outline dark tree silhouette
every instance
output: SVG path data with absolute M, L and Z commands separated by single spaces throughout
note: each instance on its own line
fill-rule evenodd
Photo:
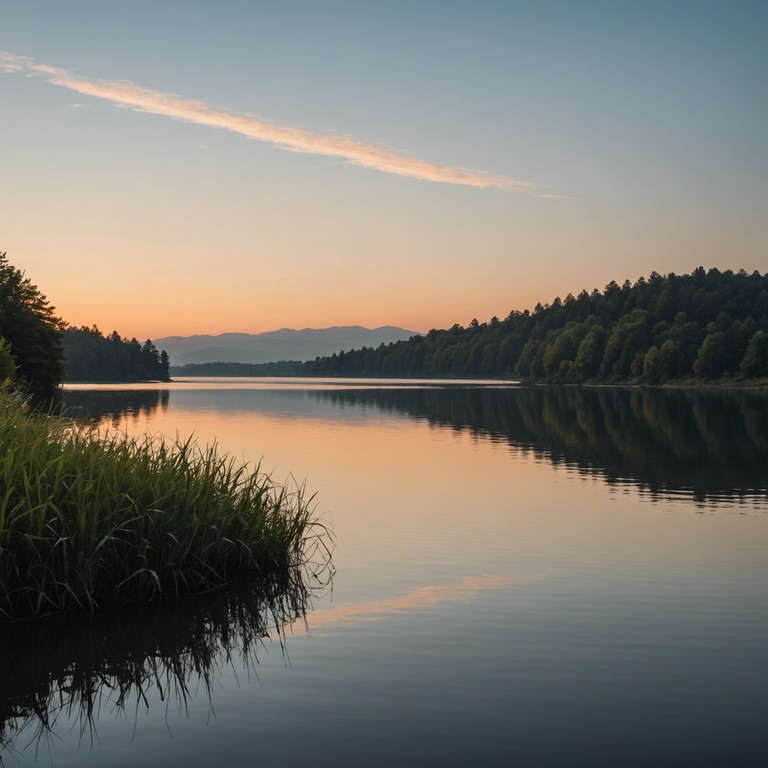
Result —
M 142 346 L 135 338 L 129 340 L 121 337 L 115 330 L 105 338 L 96 326 L 89 328 L 84 326 L 80 328 L 66 328 L 63 337 L 63 344 L 67 362 L 67 379 L 75 381 L 112 381 L 169 380 L 169 362 L 167 353 L 158 351 L 152 341 L 147 339 Z
M 180 367 L 173 372 L 188 375 L 262 375 L 515 378 L 529 382 L 568 383 L 636 383 L 663 384 L 673 381 L 696 382 L 768 378 L 768 274 L 698 269 L 689 275 L 651 273 L 634 284 L 610 282 L 603 291 L 596 290 L 554 299 L 550 305 L 537 304 L 533 311 L 512 311 L 503 321 L 495 317 L 487 324 L 473 319 L 467 328 L 457 325 L 372 349 L 349 350 L 304 363 L 286 362 L 252 365 L 215 363 Z
M 42 393 L 51 392 L 64 379 L 65 361 L 61 341 L 61 322 L 46 298 L 24 273 L 12 266 L 3 251 L 0 255 L 0 337 L 5 339 L 15 360 L 16 366 L 16 377 L 22 384 Z
M 447 330 L 437 330 L 373 350 L 354 350 L 306 363 L 297 373 L 308 375 L 349 375 L 475 377 L 479 376 L 513 378 L 534 382 L 573 383 L 619 382 L 662 383 L 674 380 L 702 381 L 766 377 L 763 333 L 768 333 L 768 274 L 697 269 L 690 275 L 661 275 L 655 272 L 633 284 L 610 282 L 602 292 L 583 290 L 575 297 L 570 293 L 563 302 L 558 296 L 548 306 L 538 303 L 532 312 L 511 312 L 503 322 L 494 317 L 488 324 L 472 320 L 467 328 L 456 325 Z

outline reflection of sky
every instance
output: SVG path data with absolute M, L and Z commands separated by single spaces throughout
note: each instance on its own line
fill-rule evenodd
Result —
M 119 396 L 119 392 L 166 392 L 170 394 L 174 409 L 188 409 L 220 413 L 224 417 L 231 417 L 239 411 L 257 411 L 268 414 L 338 421 L 358 421 L 375 418 L 408 418 L 403 414 L 383 410 L 376 405 L 345 402 L 335 402 L 317 395 L 324 392 L 347 391 L 430 389 L 463 386 L 457 380 L 399 380 L 323 379 L 217 378 L 215 379 L 190 379 L 175 381 L 170 385 L 162 383 L 150 384 L 145 383 L 108 385 L 78 384 L 67 384 L 64 392 L 70 392 L 70 401 L 83 402 L 89 392 L 96 390 Z M 510 386 L 491 380 L 471 382 L 473 387 L 502 388 Z
M 318 399 L 312 392 L 304 389 L 234 389 L 230 390 L 181 390 L 172 394 L 173 406 L 183 410 L 189 409 L 220 413 L 224 416 L 235 416 L 240 412 L 255 412 L 296 418 L 327 419 L 335 421 L 359 421 L 370 417 L 373 411 L 378 419 L 383 415 L 377 408 L 361 408 L 353 404 L 345 405 L 338 405 L 330 401 Z M 402 415 L 390 414 L 390 418 L 407 418 Z
M 515 383 L 490 379 L 486 380 L 478 379 L 465 380 L 457 379 L 358 378 L 335 377 L 326 379 L 313 377 L 190 377 L 174 379 L 172 383 L 158 382 L 144 382 L 105 384 L 81 383 L 68 383 L 63 386 L 66 391 L 87 391 L 160 390 L 171 389 L 175 391 L 190 390 L 212 391 L 210 390 L 257 389 L 277 390 L 298 389 L 313 391 L 320 390 L 395 389 L 423 389 L 448 388 L 465 386 L 495 388 L 507 388 Z
M 315 510 L 335 533 L 333 590 L 315 597 L 307 618 L 310 638 L 296 621 L 284 652 L 259 652 L 258 685 L 249 685 L 226 669 L 214 695 L 215 719 L 206 701 L 190 702 L 190 722 L 173 721 L 172 733 L 140 721 L 134 744 L 131 723 L 100 724 L 98 751 L 73 753 L 69 765 L 115 764 L 116 743 L 133 757 L 143 742 L 142 764 L 150 757 L 165 764 L 211 765 L 225 753 L 233 764 L 246 764 L 256 753 L 284 765 L 284 745 L 301 733 L 294 763 L 348 763 L 376 748 L 370 764 L 406 764 L 418 748 L 455 758 L 454 764 L 473 765 L 479 755 L 501 764 L 519 752 L 522 764 L 569 765 L 576 749 L 584 764 L 624 764 L 628 740 L 645 745 L 633 765 L 684 763 L 691 753 L 723 765 L 741 749 L 764 756 L 765 638 L 768 627 L 768 515 L 741 499 L 721 499 L 717 514 L 707 514 L 682 494 L 677 501 L 642 494 L 634 484 L 614 485 L 565 463 L 554 466 L 545 452 L 523 451 L 478 433 L 392 412 L 390 419 L 352 404 L 344 409 L 310 392 L 172 391 L 168 406 L 120 422 L 133 434 L 195 435 L 201 444 L 212 443 L 245 461 L 259 461 L 280 481 L 291 471 L 315 496 Z M 152 699 L 151 713 L 168 711 L 159 695 Z M 240 406 L 228 408 L 218 401 L 231 395 Z
M 324 630 L 358 625 L 364 622 L 382 620 L 389 616 L 415 611 L 420 611 L 435 606 L 475 599 L 489 591 L 496 590 L 533 580 L 533 578 L 513 580 L 510 576 L 500 575 L 485 575 L 487 576 L 465 577 L 455 583 L 430 585 L 413 588 L 402 594 L 378 600 L 328 607 L 313 613 L 308 620 L 309 631 L 320 629 Z
M 239 411 L 257 411 L 268 414 L 338 421 L 360 421 L 368 419 L 407 418 L 405 414 L 382 409 L 375 403 L 334 402 L 321 394 L 338 391 L 417 390 L 463 387 L 461 382 L 454 380 L 399 380 L 323 379 L 219 378 L 213 379 L 191 379 L 175 381 L 170 385 L 161 383 L 153 384 L 110 385 L 70 384 L 64 390 L 70 393 L 69 400 L 84 403 L 88 393 L 95 389 L 118 396 L 120 392 L 161 392 L 171 394 L 173 408 L 218 412 L 224 417 L 231 417 Z M 509 384 L 490 381 L 472 381 L 472 386 L 493 389 L 508 388 Z
M 454 382 L 394 382 L 390 380 L 194 379 L 148 389 L 108 386 L 96 387 L 101 402 L 93 414 L 130 413 L 125 425 L 133 435 L 145 424 L 153 433 L 161 420 L 151 414 L 161 397 L 175 424 L 192 423 L 199 439 L 203 421 L 208 418 L 217 443 L 230 433 L 238 456 L 242 451 L 238 436 L 239 425 L 259 415 L 272 424 L 285 419 L 298 427 L 297 442 L 313 442 L 307 431 L 312 424 L 372 426 L 389 422 L 428 422 L 433 429 L 463 430 L 508 450 L 529 452 L 534 461 L 550 462 L 563 471 L 598 476 L 614 487 L 636 483 L 641 492 L 686 502 L 692 495 L 710 508 L 723 507 L 738 493 L 764 507 L 768 490 L 768 459 L 765 438 L 760 436 L 761 414 L 766 398 L 746 391 L 735 401 L 733 393 L 620 390 L 527 389 L 488 383 L 478 387 Z M 86 404 L 90 395 L 85 385 L 68 388 L 69 403 Z
M 145 389 L 145 385 L 131 389 L 124 388 L 105 390 L 119 398 L 120 392 L 136 394 L 141 392 L 152 393 L 156 391 L 170 392 L 170 406 L 176 411 L 191 411 L 210 414 L 217 414 L 226 419 L 239 418 L 243 414 L 259 412 L 268 415 L 292 418 L 323 419 L 337 421 L 357 421 L 369 418 L 407 418 L 404 414 L 384 414 L 377 408 L 333 403 L 316 397 L 312 389 L 302 388 L 244 387 L 239 385 L 210 388 L 188 387 L 174 384 L 172 389 Z M 68 398 L 69 403 L 86 404 L 88 388 L 81 386 L 76 389 L 72 388 Z

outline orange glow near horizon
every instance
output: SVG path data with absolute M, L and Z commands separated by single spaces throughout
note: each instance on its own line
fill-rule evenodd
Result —
M 3 18 L 0 88 L 8 117 L 0 123 L 4 153 L 0 250 L 41 289 L 66 322 L 136 339 L 356 325 L 370 328 L 387 325 L 423 332 L 507 314 L 655 272 L 685 274 L 697 268 L 766 270 L 765 180 L 747 160 L 764 156 L 764 100 L 755 76 L 765 60 L 761 3 L 735 15 L 724 6 L 705 18 L 689 49 L 656 45 L 659 35 L 679 35 L 677 18 L 659 9 L 620 15 L 606 27 L 604 12 L 561 5 L 562 24 L 553 26 L 551 14 L 500 2 L 479 13 L 469 5 L 440 14 L 423 2 L 405 12 L 382 4 L 359 19 L 342 8 L 308 4 L 301 14 L 241 2 L 237 14 L 222 14 L 214 7 L 191 15 L 176 1 L 177 12 L 151 14 L 125 4 L 119 26 L 109 14 L 70 13 L 51 4 L 51 24 L 40 24 L 33 4 L 20 4 Z M 303 45 L 285 46 L 286 31 L 296 28 Z M 456 55 L 456 40 L 472 49 L 479 55 Z M 158 49 L 144 57 L 148 28 Z M 616 52 L 636 51 L 626 62 Z
M 486 323 L 495 315 L 502 319 L 512 310 L 531 309 L 539 299 L 512 306 L 502 306 L 503 297 L 498 298 L 498 307 L 490 302 L 487 308 L 471 297 L 457 298 L 448 311 L 441 307 L 430 306 L 413 295 L 389 304 L 389 298 L 380 296 L 361 296 L 354 302 L 339 296 L 325 297 L 313 305 L 311 296 L 297 298 L 297 306 L 285 308 L 276 300 L 262 302 L 256 312 L 252 305 L 233 306 L 225 300 L 208 301 L 203 308 L 168 302 L 161 312 L 143 302 L 126 307 L 116 303 L 109 291 L 74 296 L 71 301 L 53 302 L 59 316 L 74 327 L 97 325 L 105 335 L 116 330 L 121 336 L 154 339 L 170 336 L 213 335 L 232 332 L 257 334 L 284 328 L 321 328 L 358 325 L 369 328 L 396 326 L 419 333 L 451 327 L 455 323 L 466 326 L 474 318 Z
M 124 417 L 114 426 L 137 438 L 148 432 L 182 440 L 192 434 L 200 446 L 215 444 L 219 450 L 268 474 L 280 485 L 305 487 L 305 499 L 313 494 L 313 514 L 333 531 L 332 561 L 335 572 L 332 593 L 320 591 L 306 620 L 309 631 L 337 632 L 412 614 L 450 614 L 474 602 L 526 600 L 542 588 L 565 581 L 574 569 L 609 569 L 616 580 L 647 571 L 656 580 L 674 583 L 681 573 L 704 564 L 709 574 L 732 569 L 732 552 L 740 552 L 742 572 L 760 574 L 765 570 L 764 547 L 750 545 L 763 519 L 749 514 L 734 527 L 728 515 L 702 515 L 692 526 L 690 506 L 644 498 L 563 464 L 556 466 L 541 452 L 527 451 L 484 436 L 375 408 L 335 404 L 308 391 L 308 383 L 285 387 L 260 381 L 258 392 L 245 386 L 189 381 L 163 387 L 170 395 L 162 407 Z
M 123 290 L 118 298 L 112 288 L 103 288 L 88 284 L 72 289 L 49 287 L 50 281 L 40 281 L 39 286 L 55 307 L 57 314 L 74 327 L 95 325 L 106 335 L 115 330 L 123 337 L 152 340 L 169 336 L 214 335 L 233 332 L 258 334 L 283 328 L 321 328 L 358 325 L 369 328 L 396 326 L 421 334 L 433 329 L 446 329 L 457 323 L 466 327 L 474 318 L 483 323 L 496 316 L 502 319 L 512 311 L 531 310 L 537 302 L 548 303 L 555 295 L 543 297 L 524 280 L 509 288 L 498 286 L 484 298 L 481 290 L 459 292 L 454 295 L 437 290 L 426 296 L 421 285 L 396 286 L 396 281 L 383 281 L 376 286 L 342 285 L 319 293 L 308 283 L 297 286 L 288 304 L 283 294 L 259 294 L 253 301 L 248 297 L 248 285 L 234 285 L 225 293 L 206 294 L 197 287 L 162 299 L 152 288 L 147 296 L 139 285 L 131 285 L 132 278 L 117 276 Z M 570 292 L 578 293 L 582 286 Z

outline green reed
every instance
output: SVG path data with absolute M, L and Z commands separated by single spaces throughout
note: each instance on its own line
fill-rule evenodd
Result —
M 245 574 L 264 576 L 300 564 L 306 543 L 316 544 L 327 532 L 311 514 L 311 503 L 301 486 L 282 487 L 264 474 L 236 462 L 213 447 L 200 448 L 192 441 L 169 443 L 149 438 L 129 439 L 121 435 L 105 436 L 92 428 L 58 417 L 32 413 L 8 389 L 0 389 L 0 616 L 11 619 L 80 610 L 90 611 L 114 601 L 146 601 L 211 590 Z

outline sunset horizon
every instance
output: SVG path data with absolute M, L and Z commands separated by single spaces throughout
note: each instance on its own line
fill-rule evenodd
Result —
M 0 0 L 0 622 L 0 766 L 134 766 L 471 766 L 768 767 L 768 522 L 768 4 L 767 0 L 284 0 L 275 2 L 176 0 Z
M 89 3 L 33 3 L 6 9 L 0 34 L 0 89 L 9 108 L 0 127 L 5 153 L 0 250 L 35 282 L 68 323 L 139 338 L 343 325 L 393 325 L 422 331 L 489 319 L 629 279 L 703 268 L 765 270 L 767 110 L 760 95 L 766 59 L 762 36 L 768 10 L 755 3 L 610 4 L 595 2 L 557 5 L 551 15 L 528 3 L 486 3 L 482 14 L 462 5 L 306 4 L 261 9 L 233 1 L 218 11 L 179 3 L 121 5 L 119 13 L 97 12 Z

